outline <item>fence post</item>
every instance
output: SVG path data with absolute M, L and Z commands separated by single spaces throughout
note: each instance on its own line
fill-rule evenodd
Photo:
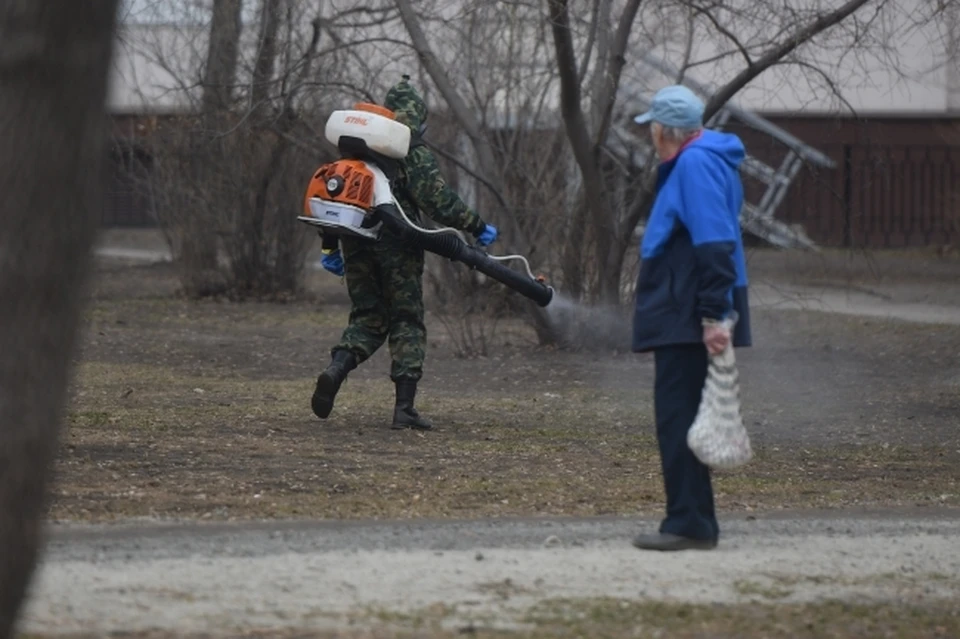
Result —
M 843 148 L 843 205 L 844 213 L 843 244 L 845 248 L 851 248 L 852 244 L 852 145 L 846 144 Z

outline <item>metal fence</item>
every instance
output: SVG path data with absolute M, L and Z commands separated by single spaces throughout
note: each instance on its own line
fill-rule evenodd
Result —
M 802 225 L 810 237 L 820 245 L 860 248 L 890 248 L 927 247 L 960 242 L 960 147 L 920 145 L 834 145 L 822 149 L 837 161 L 837 168 L 828 172 L 805 168 L 792 187 L 780 215 L 784 221 Z
M 143 178 L 149 169 L 150 161 L 146 153 L 137 146 L 124 141 L 114 142 L 109 155 L 109 180 L 107 184 L 101 216 L 101 226 L 110 228 L 119 227 L 150 227 L 157 226 L 151 200 L 147 194 Z
M 886 125 L 887 140 L 881 135 L 857 135 L 859 124 L 845 123 L 835 124 L 825 121 L 795 127 L 836 164 L 834 169 L 822 169 L 806 164 L 794 179 L 776 215 L 784 223 L 800 226 L 815 243 L 823 247 L 882 248 L 932 247 L 960 243 L 960 145 L 953 143 L 931 143 L 933 126 L 909 122 Z M 785 147 L 745 126 L 733 131 L 741 135 L 751 154 L 770 164 L 783 156 Z M 746 173 L 744 183 L 748 198 L 764 186 L 754 183 Z M 841 140 L 822 142 L 834 125 Z M 917 142 L 910 141 L 910 131 Z

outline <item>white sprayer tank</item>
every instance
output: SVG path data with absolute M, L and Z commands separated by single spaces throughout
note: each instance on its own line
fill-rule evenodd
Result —
M 334 111 L 327 121 L 325 131 L 326 139 L 332 144 L 337 145 L 342 136 L 354 137 L 363 140 L 369 149 L 392 159 L 402 159 L 408 154 L 411 137 L 411 131 L 407 126 L 386 116 L 368 111 L 351 109 Z

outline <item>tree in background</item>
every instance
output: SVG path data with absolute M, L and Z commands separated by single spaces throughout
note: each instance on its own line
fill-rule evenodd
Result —
M 609 41 L 597 46 L 598 67 L 595 71 L 593 89 L 586 101 L 591 118 L 585 112 L 582 82 L 579 70 L 592 52 L 589 47 L 578 57 L 571 20 L 569 0 L 549 0 L 549 15 L 555 50 L 555 62 L 560 82 L 561 110 L 568 139 L 581 174 L 584 198 L 577 221 L 594 239 L 598 267 L 595 284 L 601 301 L 608 304 L 618 304 L 624 257 L 633 242 L 633 232 L 652 206 L 654 182 L 650 172 L 644 172 L 630 202 L 618 202 L 609 195 L 616 192 L 615 178 L 602 172 L 602 155 L 609 131 L 631 34 L 643 0 L 628 0 L 623 7 Z M 717 89 L 707 106 L 704 118 L 708 119 L 753 79 L 823 32 L 841 23 L 871 1 L 850 0 L 833 11 L 818 10 L 799 16 L 780 26 L 778 34 L 765 43 L 754 45 L 761 52 L 755 59 L 736 35 L 723 25 L 739 17 L 735 7 L 716 4 L 677 6 L 679 16 L 688 15 L 691 22 L 701 19 L 714 27 L 744 55 L 745 67 Z M 602 16 L 609 20 L 613 2 L 597 0 L 591 33 L 603 34 L 607 25 L 595 23 Z M 566 263 L 580 263 L 575 245 L 567 245 L 574 251 Z M 695 30 L 690 28 L 687 35 L 688 49 L 692 47 Z M 694 61 L 686 59 L 680 71 L 685 74 Z M 762 12 L 764 8 L 753 2 L 752 12 Z M 582 277 L 575 277 L 573 281 L 579 285 Z
M 207 25 L 201 27 L 190 19 L 195 9 L 191 3 L 163 3 L 161 9 L 172 24 L 152 29 L 152 36 L 132 43 L 134 27 L 127 42 L 173 78 L 171 90 L 181 106 L 179 116 L 164 119 L 147 136 L 146 143 L 154 164 L 144 183 L 150 194 L 160 223 L 180 267 L 182 285 L 188 296 L 226 295 L 236 298 L 281 298 L 297 293 L 309 238 L 296 221 L 302 198 L 303 186 L 324 152 L 309 126 L 303 127 L 297 100 L 304 85 L 310 81 L 319 38 L 318 24 L 306 17 L 298 3 L 287 0 L 260 0 L 252 23 L 242 23 L 243 3 L 238 0 L 214 0 Z M 303 23 L 310 30 L 304 40 Z
M 839 87 L 866 86 L 873 62 L 895 70 L 903 65 L 891 52 L 911 31 L 930 30 L 949 4 L 930 0 L 850 0 L 835 4 L 800 0 L 568 0 L 471 2 L 444 0 L 377 0 L 329 3 L 300 0 L 259 0 L 240 9 L 236 0 L 215 0 L 204 28 L 184 27 L 180 46 L 154 47 L 149 53 L 175 79 L 171 90 L 188 97 L 194 124 L 158 138 L 154 194 L 174 245 L 201 248 L 181 251 L 188 271 L 215 273 L 217 285 L 193 284 L 194 293 L 280 291 L 296 288 L 308 235 L 294 223 L 307 175 L 333 151 L 322 137 L 323 122 L 330 111 L 358 98 L 378 101 L 402 73 L 410 73 L 426 95 L 432 113 L 427 141 L 445 160 L 445 173 L 484 215 L 503 230 L 496 250 L 525 255 L 564 293 L 578 301 L 621 308 L 636 274 L 630 255 L 652 200 L 652 156 L 639 163 L 623 146 L 642 147 L 647 131 L 630 130 L 630 117 L 644 107 L 636 100 L 666 84 L 706 71 L 713 91 L 707 110 L 711 115 L 761 76 L 770 78 L 788 68 L 801 73 L 783 77 L 783 91 L 840 98 Z M 428 282 L 439 300 L 491 300 L 461 313 L 468 323 L 477 312 L 519 308 L 480 276 L 430 258 Z M 526 305 L 542 343 L 557 341 L 544 315 Z M 659 75 L 641 61 L 649 53 L 677 68 L 675 77 Z M 195 48 L 191 64 L 177 64 L 183 49 Z M 226 255 L 214 267 L 216 251 Z
M 369 73 L 349 73 L 364 62 L 355 55 L 356 44 L 342 40 L 345 33 L 377 27 L 378 13 L 359 7 L 338 10 L 327 4 L 294 0 L 214 0 L 208 10 L 199 10 L 191 0 L 173 0 L 158 4 L 136 18 L 141 21 L 152 19 L 152 24 L 131 24 L 123 34 L 127 52 L 166 72 L 159 96 L 173 101 L 177 115 L 160 119 L 145 141 L 154 164 L 142 183 L 155 207 L 159 223 L 179 265 L 184 291 L 190 296 L 227 295 L 235 299 L 257 298 L 282 299 L 299 292 L 307 249 L 316 236 L 295 219 L 301 213 L 305 185 L 318 165 L 333 158 L 336 151 L 324 138 L 323 125 L 331 109 L 344 107 L 346 100 L 376 100 L 367 90 Z M 146 106 L 158 99 L 157 87 L 144 83 Z
M 616 0 L 549 0 L 543 3 L 502 1 L 485 8 L 463 5 L 458 12 L 434 0 L 394 0 L 420 62 L 474 147 L 475 167 L 484 184 L 504 185 L 502 146 L 484 118 L 496 107 L 510 115 L 512 128 L 542 128 L 542 104 L 536 104 L 525 119 L 510 111 L 510 99 L 493 100 L 483 76 L 489 71 L 504 78 L 505 66 L 525 68 L 525 78 L 550 76 L 546 85 L 538 85 L 534 91 L 556 95 L 566 143 L 562 153 L 550 153 L 557 170 L 569 171 L 564 159 L 572 158 L 576 170 L 566 173 L 566 182 L 576 187 L 565 212 L 543 211 L 553 225 L 563 227 L 561 242 L 551 233 L 546 243 L 553 248 L 549 256 L 535 249 L 538 233 L 521 234 L 513 240 L 543 258 L 561 272 L 564 292 L 580 299 L 619 306 L 625 254 L 636 244 L 635 230 L 652 205 L 651 164 L 638 172 L 609 149 L 612 128 L 639 110 L 634 98 L 658 88 L 636 82 L 645 71 L 639 57 L 652 49 L 679 69 L 678 78 L 658 78 L 657 83 L 679 82 L 689 73 L 709 65 L 721 71 L 711 78 L 715 91 L 707 106 L 708 118 L 760 75 L 782 66 L 804 69 L 811 94 L 835 93 L 851 73 L 841 67 L 852 59 L 885 59 L 896 69 L 898 61 L 889 57 L 893 42 L 910 30 L 929 25 L 943 9 L 940 3 L 918 3 L 895 0 L 851 0 L 834 6 L 802 1 L 777 2 L 734 0 L 728 2 Z M 513 28 L 521 30 L 524 36 L 473 37 L 460 26 L 482 11 L 516 16 Z M 456 32 L 458 47 L 451 52 L 441 31 Z M 522 51 L 501 45 L 504 38 L 524 42 Z M 519 208 L 507 197 L 506 217 Z M 624 83 L 625 69 L 631 72 L 630 82 Z M 527 229 L 544 226 L 526 221 Z
M 74 352 L 82 302 L 102 200 L 106 152 L 105 101 L 117 6 L 116 0 L 83 3 L 72 0 L 3 0 L 0 4 L 0 170 L 3 195 L 0 206 L 0 456 L 0 639 L 14 637 L 14 628 L 40 552 L 41 530 L 52 464 L 58 445 L 69 377 L 69 363 Z

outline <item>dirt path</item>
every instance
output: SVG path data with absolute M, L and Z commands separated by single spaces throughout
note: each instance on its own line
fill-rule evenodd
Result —
M 960 325 L 960 307 L 953 304 L 940 304 L 929 302 L 913 302 L 896 300 L 889 294 L 871 290 L 859 290 L 839 285 L 810 285 L 759 283 L 751 287 L 752 307 L 774 310 L 809 310 L 865 317 L 870 317 L 919 323 Z
M 24 630 L 44 633 L 137 631 L 204 632 L 223 635 L 258 628 L 361 628 L 438 612 L 444 625 L 480 628 L 515 624 L 536 604 L 561 598 L 617 597 L 625 600 L 706 603 L 853 601 L 892 601 L 921 604 L 955 599 L 960 593 L 960 510 L 916 510 L 907 512 L 766 517 L 721 520 L 725 536 L 721 549 L 708 553 L 662 554 L 638 552 L 628 544 L 632 534 L 656 522 L 621 519 L 569 520 L 490 520 L 475 522 L 290 523 L 139 528 L 79 528 L 58 532 L 51 543 L 27 613 Z

